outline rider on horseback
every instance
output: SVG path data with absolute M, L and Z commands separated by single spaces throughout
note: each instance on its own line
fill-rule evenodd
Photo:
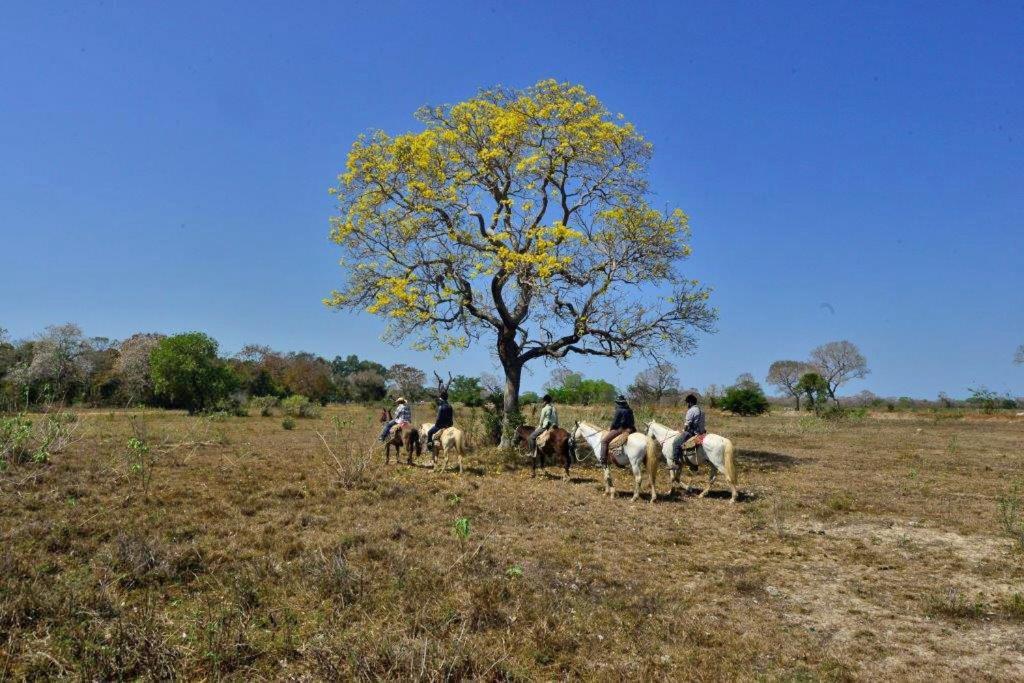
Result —
M 448 396 L 447 391 L 442 390 L 438 396 L 438 410 L 436 419 L 434 425 L 428 430 L 426 438 L 428 449 L 433 449 L 433 438 L 435 434 L 445 429 L 454 425 L 453 407 L 447 402 Z
M 679 464 L 682 460 L 682 452 L 684 444 L 694 436 L 706 434 L 704 411 L 697 404 L 699 399 L 693 394 L 688 394 L 685 400 L 688 406 L 684 421 L 683 432 L 674 440 L 672 452 L 674 461 Z M 689 464 L 690 469 L 695 469 L 695 465 Z
M 553 405 L 553 400 L 550 394 L 545 394 L 542 398 L 544 405 L 540 414 L 540 420 L 538 426 L 528 437 L 530 450 L 535 458 L 537 455 L 537 441 L 540 435 L 548 429 L 559 426 L 557 411 Z
M 394 418 L 385 423 L 381 432 L 379 439 L 382 443 L 386 441 L 391 429 L 397 424 L 412 422 L 411 409 L 407 403 L 405 398 L 400 397 L 395 400 L 396 408 Z
M 609 431 L 602 437 L 599 450 L 597 455 L 598 463 L 603 466 L 606 461 L 608 446 L 615 438 L 623 434 L 630 434 L 636 431 L 634 414 L 625 397 L 620 394 L 615 399 L 616 410 Z

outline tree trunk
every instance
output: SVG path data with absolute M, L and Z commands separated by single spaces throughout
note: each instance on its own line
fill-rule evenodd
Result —
M 799 393 L 795 394 L 794 395 L 796 402 L 796 412 L 800 412 L 800 397 Z
M 500 448 L 510 448 L 513 444 L 513 431 L 514 425 L 511 419 L 519 413 L 519 397 L 522 366 L 514 362 L 510 362 L 504 366 L 506 378 L 504 393 L 502 424 L 502 430 Z

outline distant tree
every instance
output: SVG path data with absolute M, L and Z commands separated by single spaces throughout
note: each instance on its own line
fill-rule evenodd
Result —
M 193 414 L 213 407 L 216 403 L 227 398 L 237 386 L 237 380 L 228 366 L 218 356 L 218 343 L 203 332 L 191 332 L 163 338 L 152 351 L 150 362 L 154 393 L 172 407 L 184 408 Z
M 1014 364 L 1024 364 L 1024 344 L 1021 344 L 1017 349 L 1014 356 Z
M 332 367 L 328 362 L 314 354 L 306 352 L 290 353 L 285 357 L 281 380 L 288 394 L 304 396 L 315 402 L 324 403 L 332 396 L 334 388 L 332 380 Z
M 716 384 L 709 384 L 705 389 L 703 393 L 708 407 L 712 408 L 716 408 L 719 406 L 719 402 L 723 392 L 722 388 Z
M 387 368 L 381 364 L 368 360 L 361 360 L 354 353 L 344 358 L 337 355 L 331 363 L 333 373 L 340 378 L 346 378 L 357 372 L 364 371 L 372 371 L 384 378 L 387 373 Z
M 737 378 L 733 386 L 741 388 L 760 388 L 759 384 L 751 373 L 747 372 L 748 373 L 741 373 Z
M 150 357 L 153 351 L 165 335 L 154 333 L 139 333 L 132 336 L 120 343 L 119 352 L 114 369 L 120 381 L 120 388 L 127 403 L 141 402 L 146 403 L 151 399 L 153 385 L 150 367 Z
M 944 408 L 951 408 L 955 405 L 955 401 L 944 392 L 940 391 L 938 395 L 938 401 L 940 405 Z
M 736 384 L 728 388 L 720 401 L 721 408 L 742 416 L 758 415 L 768 411 L 769 403 L 761 387 L 748 373 L 739 377 Z
M 532 405 L 537 403 L 540 401 L 540 397 L 536 392 L 530 391 L 526 391 L 521 394 L 520 401 L 522 405 Z
M 801 393 L 797 388 L 801 376 L 809 370 L 808 364 L 794 360 L 781 360 L 771 363 L 765 382 L 775 387 L 782 393 L 795 399 L 797 412 L 800 410 L 800 403 Z
M 577 382 L 582 379 L 581 375 L 572 371 L 564 366 L 558 366 L 552 370 L 549 380 L 545 383 L 544 388 L 547 389 L 560 388 L 566 386 L 571 377 L 575 377 Z
M 345 377 L 350 389 L 352 399 L 359 401 L 378 401 L 386 396 L 386 384 L 384 374 L 373 369 L 364 369 L 351 373 Z
M 664 397 L 670 393 L 678 393 L 679 385 L 679 380 L 676 367 L 672 364 L 667 362 L 659 362 L 637 374 L 633 384 L 628 387 L 627 391 L 634 400 L 641 403 L 660 403 Z
M 820 412 L 823 408 L 829 394 L 829 387 L 827 382 L 821 375 L 816 372 L 809 372 L 802 375 L 796 387 L 806 398 L 807 408 L 816 412 Z
M 479 406 L 483 404 L 484 400 L 485 392 L 478 378 L 462 375 L 458 375 L 453 378 L 449 387 L 449 399 L 453 402 L 463 403 L 468 406 Z
M 48 393 L 54 400 L 65 401 L 78 389 L 84 385 L 92 368 L 87 352 L 91 349 L 80 328 L 71 322 L 63 325 L 47 327 L 32 347 L 32 360 L 23 375 L 23 381 Z
M 844 340 L 826 343 L 811 351 L 811 363 L 827 384 L 829 396 L 838 407 L 839 403 L 836 393 L 839 387 L 853 379 L 860 379 L 866 377 L 869 373 L 866 359 L 853 343 Z
M 426 374 L 420 369 L 404 364 L 394 364 L 387 370 L 386 381 L 389 389 L 393 394 L 404 397 L 410 401 L 415 401 L 424 395 L 424 389 L 426 381 Z
M 591 405 L 612 402 L 617 392 L 616 387 L 606 381 L 586 379 L 579 373 L 570 373 L 565 375 L 563 385 L 556 387 L 549 387 L 548 391 L 557 403 L 576 405 Z

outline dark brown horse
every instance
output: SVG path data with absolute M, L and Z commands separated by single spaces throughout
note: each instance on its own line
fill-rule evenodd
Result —
M 412 424 L 404 423 L 397 429 L 393 429 L 392 433 L 385 442 L 385 464 L 389 464 L 391 448 L 395 448 L 396 464 L 399 460 L 401 452 L 404 449 L 407 455 L 407 464 L 412 465 L 414 452 L 417 457 L 421 456 L 422 445 L 420 441 L 420 436 L 418 431 Z
M 539 459 L 541 468 L 546 467 L 546 457 L 551 456 L 562 461 L 564 468 L 563 479 L 568 480 L 570 467 L 574 456 L 574 446 L 571 435 L 565 430 L 559 427 L 549 429 L 547 434 L 541 436 L 539 440 L 542 444 L 537 448 L 537 457 L 532 458 L 532 476 L 536 477 L 536 471 Z M 528 425 L 524 425 L 517 428 L 515 435 L 514 445 L 524 450 L 529 451 L 529 438 L 535 428 Z

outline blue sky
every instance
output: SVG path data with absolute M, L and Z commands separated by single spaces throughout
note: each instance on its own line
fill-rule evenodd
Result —
M 931 397 L 943 390 L 958 396 L 976 384 L 1024 395 L 1024 368 L 1010 362 L 1024 335 L 1024 10 L 1020 3 L 677 3 L 219 3 L 6 2 L 0 26 L 0 325 L 27 338 L 49 324 L 75 320 L 90 334 L 123 338 L 137 331 L 206 330 L 231 354 L 248 341 L 331 356 L 347 353 L 468 373 L 492 370 L 489 349 L 482 346 L 444 361 L 380 343 L 378 320 L 328 311 L 319 300 L 342 280 L 327 232 L 333 205 L 327 193 L 356 134 L 374 127 L 398 133 L 416 127 L 411 113 L 422 104 L 458 101 L 491 84 L 524 86 L 549 77 L 583 84 L 615 111 L 623 111 L 656 146 L 650 175 L 657 202 L 680 206 L 691 216 L 695 253 L 686 270 L 712 286 L 721 317 L 718 334 L 702 337 L 697 354 L 677 360 L 685 384 L 728 383 L 745 370 L 762 379 L 772 359 L 804 357 L 816 344 L 846 337 L 860 346 L 874 372 L 848 389 Z M 641 365 L 577 360 L 571 366 L 625 386 Z M 551 370 L 536 365 L 525 387 L 542 385 Z

